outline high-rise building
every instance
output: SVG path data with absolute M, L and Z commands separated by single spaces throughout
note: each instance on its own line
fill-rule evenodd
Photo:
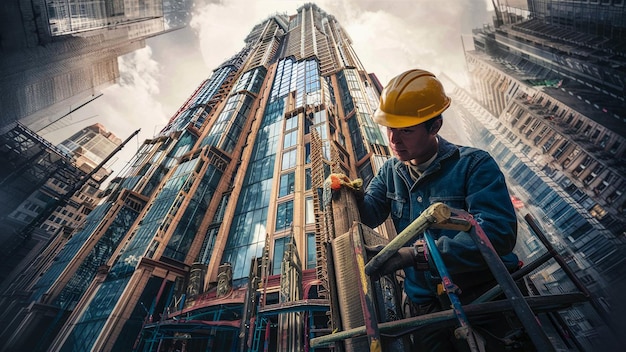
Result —
M 144 47 L 146 39 L 185 25 L 191 6 L 191 0 L 149 0 L 145 1 L 85 0 L 74 1 L 64 0 L 8 0 L 2 2 L 0 14 L 0 105 L 3 111 L 0 121 L 0 130 L 18 120 L 32 130 L 37 131 L 77 108 L 100 96 L 101 90 L 117 82 L 119 78 L 118 57 Z
M 116 135 L 108 131 L 103 125 L 97 123 L 82 129 L 60 143 L 57 148 L 67 155 L 71 157 L 72 163 L 78 168 L 87 173 L 92 171 L 115 151 L 122 142 Z M 94 182 L 85 184 L 79 192 L 73 195 L 71 201 L 64 207 L 58 209 L 47 219 L 43 223 L 41 227 L 51 232 L 56 232 L 62 225 L 74 229 L 92 209 L 97 205 L 103 194 L 99 187 L 111 173 L 111 169 L 101 168 L 90 176 Z
M 56 333 L 50 349 L 67 351 L 104 350 L 131 350 L 136 342 L 147 347 L 146 339 L 138 339 L 144 324 L 177 307 L 196 310 L 208 324 L 226 332 L 218 334 L 209 331 L 212 346 L 238 344 L 244 306 L 250 272 L 265 254 L 270 281 L 266 301 L 278 301 L 281 266 L 285 252 L 292 259 L 290 269 L 282 267 L 290 275 L 292 288 L 284 291 L 289 297 L 316 297 L 319 284 L 316 229 L 317 183 L 332 170 L 369 181 L 389 154 L 382 133 L 370 117 L 378 102 L 378 81 L 366 73 L 350 45 L 350 39 L 334 18 L 314 5 L 305 5 L 293 16 L 275 15 L 254 27 L 246 39 L 246 47 L 215 70 L 192 95 L 155 139 L 144 141 L 125 176 L 112 181 L 107 192 L 108 198 L 89 214 L 83 226 L 75 232 L 50 267 L 32 287 L 28 300 L 35 303 L 21 312 L 19 321 L 10 327 L 18 332 L 6 340 L 8 348 L 42 349 Z M 285 340 L 298 324 L 283 323 Z M 290 345 L 302 344 L 303 334 L 291 334 Z
M 82 220 L 97 204 L 101 197 L 100 184 L 112 173 L 104 168 L 95 169 L 121 144 L 121 140 L 98 123 L 80 130 L 57 146 L 53 146 L 47 141 L 25 127 L 20 125 L 2 136 L 3 154 L 2 162 L 4 173 L 2 180 L 3 209 L 2 214 L 2 246 L 5 259 L 14 252 L 14 247 L 31 248 L 23 242 L 28 240 L 23 238 L 19 240 L 12 238 L 11 234 L 19 234 L 34 221 L 39 232 L 46 233 L 45 241 L 64 228 L 75 228 Z M 9 261 L 4 261 L 3 279 L 10 271 L 7 265 Z M 62 203 L 57 200 L 70 197 L 68 201 Z M 81 180 L 91 174 L 86 183 Z
M 111 172 L 98 166 L 108 157 L 101 152 L 110 154 L 122 141 L 99 124 L 84 128 L 66 140 L 57 148 L 21 124 L 17 126 L 0 136 L 2 155 L 0 162 L 3 170 L 0 185 L 0 193 L 3 200 L 0 221 L 0 236 L 3 260 L 0 281 L 1 300 L 4 308 L 0 314 L 0 321 L 7 322 L 18 317 L 27 293 L 41 273 L 45 272 L 69 238 L 72 232 L 96 206 L 102 197 L 99 187 Z M 3 338 L 14 331 L 2 329 L 0 334 Z
M 52 213 L 55 201 L 66 195 L 72 184 L 77 183 L 86 173 L 78 168 L 71 162 L 71 158 L 32 131 L 23 126 L 19 125 L 0 136 L 0 143 L 2 150 L 0 161 L 2 165 L 0 189 L 0 193 L 2 200 L 0 207 L 0 241 L 4 260 L 1 277 L 3 281 L 30 249 L 29 243 L 33 241 L 31 230 L 35 230 L 34 237 L 43 237 L 43 242 L 51 236 L 42 229 L 29 229 L 30 225 L 38 218 Z
M 625 329 L 623 316 L 626 308 L 620 293 L 626 286 L 626 223 L 624 215 L 626 204 L 626 67 L 626 10 L 623 1 L 538 1 L 497 1 L 495 24 L 473 31 L 474 50 L 466 51 L 466 59 L 472 81 L 472 94 L 457 89 L 452 93 L 457 107 L 464 107 L 463 114 L 472 144 L 487 149 L 498 160 L 510 179 L 511 192 L 520 200 L 521 211 L 530 212 L 540 221 L 554 246 L 562 253 L 577 276 L 593 294 L 600 307 L 600 317 L 576 310 L 563 313 L 565 324 L 569 326 L 585 349 L 594 350 L 606 335 L 607 325 L 617 332 Z M 570 289 L 569 279 L 554 265 L 534 275 L 537 293 L 555 293 Z M 532 259 L 540 255 L 535 237 L 518 241 Z
M 105 159 L 123 142 L 111 132 L 107 131 L 105 127 L 97 123 L 82 129 L 60 143 L 57 147 L 68 155 L 72 156 L 75 164 L 80 168 L 88 172 L 92 170 Z
M 64 141 L 58 146 L 54 146 L 24 126 L 18 125 L 1 136 L 3 174 L 0 190 L 3 198 L 0 225 L 0 238 L 4 260 L 0 283 L 10 276 L 12 268 L 22 269 L 16 262 L 36 254 L 46 242 L 65 227 L 74 228 L 96 205 L 101 193 L 98 188 L 111 172 L 103 168 L 95 169 L 122 141 L 100 125 L 96 124 L 83 129 Z M 89 181 L 84 181 L 89 173 Z M 65 197 L 69 200 L 61 202 Z

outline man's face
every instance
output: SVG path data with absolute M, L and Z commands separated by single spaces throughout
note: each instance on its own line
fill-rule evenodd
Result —
M 414 164 L 422 163 L 430 159 L 436 150 L 437 146 L 435 137 L 436 133 L 430 133 L 422 123 L 417 125 L 403 128 L 393 128 L 387 127 L 387 134 L 393 153 L 402 161 L 413 161 Z

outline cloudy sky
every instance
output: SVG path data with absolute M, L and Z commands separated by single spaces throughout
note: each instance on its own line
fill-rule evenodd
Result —
M 190 26 L 149 40 L 145 48 L 120 58 L 120 83 L 103 90 L 103 96 L 72 114 L 64 123 L 65 127 L 43 136 L 57 144 L 84 126 L 99 122 L 124 141 L 134 130 L 141 129 L 140 133 L 119 152 L 111 165 L 115 175 L 120 173 L 143 141 L 154 136 L 160 130 L 203 80 L 210 76 L 212 70 L 243 47 L 245 37 L 254 26 L 276 13 L 295 14 L 298 7 L 307 2 L 314 2 L 326 12 L 335 16 L 353 40 L 353 46 L 367 71 L 376 74 L 383 84 L 402 71 L 412 68 L 424 68 L 436 74 L 445 73 L 461 85 L 467 84 L 463 47 L 471 44 L 471 30 L 491 22 L 489 12 L 491 0 L 392 0 L 382 1 L 360 0 L 329 0 L 311 1 L 289 0 L 212 0 L 197 0 Z

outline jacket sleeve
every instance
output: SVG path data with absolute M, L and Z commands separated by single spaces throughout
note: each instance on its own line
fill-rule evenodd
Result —
M 389 215 L 390 211 L 390 201 L 387 196 L 387 188 L 385 178 L 390 174 L 384 170 L 390 167 L 389 161 L 381 167 L 381 168 L 375 177 L 371 180 L 364 193 L 363 198 L 358 200 L 359 211 L 362 223 L 372 228 L 377 227 L 385 221 Z
M 504 176 L 493 158 L 485 152 L 484 156 L 476 159 L 470 167 L 466 177 L 466 209 L 476 220 L 488 237 L 496 251 L 510 270 L 517 264 L 517 256 L 511 252 L 515 246 L 517 235 L 517 221 Z M 468 232 L 449 233 L 451 231 L 443 231 L 441 236 L 436 239 L 437 246 L 450 273 L 455 274 L 486 269 L 487 265 Z

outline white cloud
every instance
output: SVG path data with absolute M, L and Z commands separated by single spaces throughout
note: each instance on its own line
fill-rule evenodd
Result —
M 152 51 L 151 47 L 147 46 L 144 48 L 140 49 L 121 57 L 118 61 L 120 73 L 120 79 L 119 86 L 125 88 L 134 89 L 138 89 L 138 92 L 144 92 L 150 95 L 159 93 L 158 77 L 159 75 L 159 63 L 152 59 Z
M 160 93 L 159 80 L 159 64 L 151 58 L 152 52 L 149 46 L 122 57 L 118 60 L 120 65 L 120 83 L 105 90 L 105 98 L 110 104 L 105 109 L 106 114 L 103 118 L 115 121 L 122 120 L 108 127 L 114 132 L 118 127 L 114 125 L 118 123 L 144 128 L 167 123 L 168 118 L 163 110 L 161 103 L 153 98 Z M 152 137 L 152 129 L 148 135 Z M 125 135 L 119 135 L 120 139 Z
M 212 70 L 229 58 L 233 56 L 243 48 L 246 35 L 251 31 L 254 26 L 275 13 L 284 13 L 293 14 L 299 5 L 297 1 L 284 0 L 280 1 L 259 1 L 233 0 L 216 4 L 212 3 L 198 8 L 192 19 L 190 26 L 197 31 L 199 38 L 199 45 L 206 65 Z
M 350 0 L 336 1 L 312 1 L 328 13 L 336 17 L 352 39 L 355 50 L 366 70 L 377 75 L 383 84 L 404 70 L 412 68 L 422 68 L 438 74 L 443 72 L 462 84 L 466 84 L 465 65 L 461 40 L 463 34 L 468 34 L 471 28 L 479 27 L 487 17 L 487 8 L 490 4 L 489 0 L 465 0 L 451 1 L 443 3 L 439 0 L 401 1 L 364 1 Z M 284 0 L 280 1 L 257 1 L 236 0 L 215 4 L 209 4 L 198 8 L 191 25 L 199 34 L 200 46 L 206 65 L 213 69 L 242 48 L 244 38 L 254 26 L 275 13 L 286 13 L 292 15 L 304 2 Z
M 345 19 L 338 18 L 353 40 L 353 47 L 367 70 L 377 75 L 384 85 L 394 76 L 407 69 L 418 68 L 429 70 L 436 74 L 445 73 L 462 85 L 466 84 L 465 65 L 461 37 L 472 25 L 467 25 L 468 29 L 462 28 L 473 13 L 484 13 L 477 18 L 485 17 L 486 12 L 483 1 L 451 1 L 442 6 L 442 2 L 435 0 L 424 0 L 420 1 L 402 1 L 380 2 L 375 6 L 345 13 Z M 473 27 L 480 26 L 480 23 L 474 23 Z

